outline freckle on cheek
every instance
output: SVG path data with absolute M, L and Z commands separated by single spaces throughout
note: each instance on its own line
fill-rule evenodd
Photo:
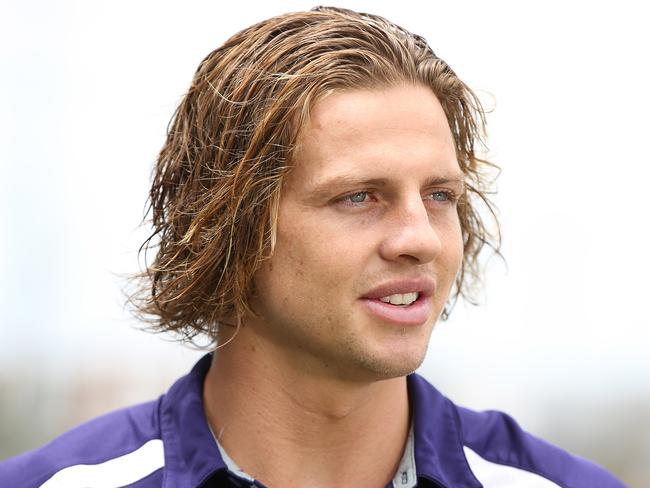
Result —
M 292 270 L 295 275 L 300 277 L 304 276 L 305 260 L 303 257 L 297 256 L 295 254 L 291 254 L 293 255 L 290 255 L 290 259 L 293 263 Z

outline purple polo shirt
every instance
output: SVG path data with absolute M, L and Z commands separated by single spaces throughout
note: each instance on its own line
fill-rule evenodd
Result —
M 125 487 L 137 488 L 262 487 L 261 483 L 243 478 L 228 470 L 206 421 L 202 401 L 203 381 L 212 361 L 209 353 L 199 361 L 188 375 L 181 378 L 158 400 L 109 413 L 69 431 L 43 447 L 0 463 L 0 486 L 26 488 Z M 598 466 L 584 459 L 574 456 L 523 431 L 511 417 L 497 411 L 475 412 L 455 405 L 420 376 L 414 374 L 407 377 L 414 432 L 414 457 L 418 487 L 471 488 L 501 488 L 519 486 L 530 488 L 622 488 L 623 484 Z M 396 488 L 414 485 L 405 471 L 403 479 L 398 472 Z

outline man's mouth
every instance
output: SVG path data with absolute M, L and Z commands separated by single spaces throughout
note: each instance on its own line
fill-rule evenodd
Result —
M 419 326 L 425 324 L 433 314 L 433 303 L 431 299 L 435 291 L 435 282 L 432 276 L 421 276 L 408 278 L 395 279 L 381 284 L 368 291 L 361 298 L 360 302 L 373 317 L 383 322 L 387 322 L 401 326 Z
M 387 295 L 376 298 L 365 298 L 360 301 L 372 315 L 380 320 L 390 322 L 402 326 L 415 326 L 424 324 L 430 317 L 432 313 L 432 300 L 430 300 L 430 296 L 421 292 L 406 292 Z

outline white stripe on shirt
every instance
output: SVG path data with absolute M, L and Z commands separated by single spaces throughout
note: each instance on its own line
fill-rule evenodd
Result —
M 82 488 L 86 487 L 99 488 L 114 488 L 124 486 L 135 482 L 147 476 L 158 469 L 164 467 L 164 452 L 162 439 L 155 439 L 149 441 L 136 450 L 122 456 L 111 459 L 99 464 L 90 465 L 82 464 L 67 467 L 59 471 L 44 483 L 40 488 Z
M 560 488 L 562 487 L 542 476 L 526 470 L 496 463 L 486 460 L 470 448 L 464 446 L 464 452 L 471 469 L 478 481 L 481 482 L 484 488 L 518 488 L 522 487 L 531 488 Z

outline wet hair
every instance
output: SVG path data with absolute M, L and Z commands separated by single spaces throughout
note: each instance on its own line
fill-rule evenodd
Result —
M 429 86 L 442 105 L 454 139 L 459 166 L 465 176 L 466 190 L 459 201 L 458 212 L 464 246 L 463 260 L 450 299 L 453 303 L 460 295 L 473 303 L 481 279 L 480 252 L 486 245 L 499 252 L 499 225 L 489 196 L 486 171 L 497 167 L 482 157 L 484 151 L 485 113 L 478 98 L 445 62 L 436 56 L 423 37 L 411 33 L 381 17 L 339 8 L 317 7 L 310 11 L 291 13 L 267 19 L 235 34 L 200 63 L 192 82 L 170 122 L 166 139 L 154 168 L 149 210 L 154 231 L 139 250 L 145 253 L 155 251 L 154 261 L 135 277 L 137 287 L 129 298 L 140 318 L 146 320 L 152 330 L 175 332 L 188 342 L 201 335 L 215 342 L 220 321 L 238 321 L 247 313 L 254 313 L 249 304 L 254 274 L 273 252 L 282 182 L 292 165 L 299 129 L 308 121 L 310 109 L 319 99 L 335 91 L 382 88 L 408 83 Z M 487 216 L 493 224 L 489 229 L 484 220 Z

